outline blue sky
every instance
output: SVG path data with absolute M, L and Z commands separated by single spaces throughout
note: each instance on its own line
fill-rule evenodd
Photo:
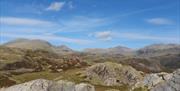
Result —
M 55 45 L 59 45 L 63 44 L 68 46 L 74 49 L 80 50 L 84 48 L 105 48 L 112 47 L 120 45 L 132 48 L 139 48 L 150 44 L 159 43 L 180 43 L 180 0 L 0 0 L 0 32 L 1 44 L 5 42 L 19 38 L 37 39 L 41 39 L 46 40 Z

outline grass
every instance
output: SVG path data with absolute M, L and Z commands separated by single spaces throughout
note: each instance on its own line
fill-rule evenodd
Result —
M 11 78 L 15 80 L 16 80 L 17 83 L 20 84 L 18 83 L 23 83 L 31 80 L 43 78 L 43 79 L 54 80 L 56 81 L 61 80 L 66 80 L 74 82 L 77 84 L 78 83 L 83 83 L 81 82 L 88 83 L 89 83 L 95 86 L 96 91 L 104 91 L 110 89 L 116 89 L 122 91 L 128 91 L 128 87 L 127 85 L 117 86 L 106 86 L 96 85 L 92 83 L 85 81 L 83 77 L 79 77 L 79 75 L 77 75 L 77 72 L 81 72 L 84 70 L 81 68 L 74 68 L 76 69 L 71 69 L 61 72 L 57 73 L 53 73 L 49 71 L 36 72 L 32 73 L 27 73 L 19 75 L 13 75 Z M 141 89 L 140 91 L 142 91 Z
M 117 86 L 107 86 L 95 85 L 95 87 L 96 91 L 104 91 L 112 89 L 115 89 L 121 91 L 129 91 L 129 90 L 127 85 Z
M 138 87 L 140 88 L 136 88 L 132 91 L 150 91 L 145 87 Z
M 44 79 L 53 80 L 55 78 L 60 76 L 62 74 L 60 73 L 54 73 L 47 71 L 43 71 L 41 72 L 27 73 L 22 74 L 20 75 L 16 75 L 12 76 L 12 79 L 16 79 L 15 80 L 19 82 L 17 83 L 21 83 L 36 79 L 40 79 L 40 78 Z

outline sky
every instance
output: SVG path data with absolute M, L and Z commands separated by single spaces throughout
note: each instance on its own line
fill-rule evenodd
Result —
M 20 38 L 35 39 L 40 39 L 45 40 L 56 46 L 61 45 L 66 45 L 73 49 L 80 50 L 87 48 L 107 48 L 117 46 L 125 46 L 131 48 L 139 48 L 143 47 L 147 45 L 161 43 L 180 43 L 180 0 L 0 0 L 0 43 L 2 44 L 7 42 L 13 40 Z

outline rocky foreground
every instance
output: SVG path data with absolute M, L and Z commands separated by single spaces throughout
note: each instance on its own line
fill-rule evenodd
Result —
M 89 84 L 84 83 L 76 84 L 75 83 L 61 80 L 56 82 L 48 80 L 42 79 L 38 79 L 36 80 L 31 81 L 21 84 L 12 86 L 8 88 L 2 88 L 0 91 L 95 91 L 95 90 L 94 86 L 93 86 Z
M 57 81 L 52 81 L 43 79 L 39 79 L 20 84 L 8 87 L 9 88 L 1 88 L 1 90 L 0 91 L 103 91 L 101 90 L 96 90 L 95 86 L 92 85 L 96 85 L 98 84 L 94 82 L 98 82 L 99 85 L 108 86 L 120 86 L 125 85 L 125 84 L 129 86 L 129 89 L 127 90 L 112 89 L 102 90 L 105 91 L 180 91 L 180 69 L 178 69 L 172 73 L 166 73 L 164 72 L 158 73 L 144 74 L 143 72 L 137 71 L 133 68 L 129 66 L 124 66 L 120 64 L 112 63 L 106 62 L 108 63 L 102 63 L 94 65 L 86 69 L 85 73 L 84 71 L 85 78 L 87 82 L 86 83 L 82 83 L 76 84 L 73 82 L 63 80 Z
M 171 74 L 160 72 L 162 73 L 149 74 L 144 77 L 144 80 L 137 83 L 136 83 L 135 87 L 136 86 L 135 88 L 140 87 L 146 87 L 151 91 L 180 91 L 180 69 L 177 70 L 172 73 L 169 73 Z

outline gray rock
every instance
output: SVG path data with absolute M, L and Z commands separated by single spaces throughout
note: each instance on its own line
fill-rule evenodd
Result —
M 1 88 L 0 91 L 95 91 L 95 90 L 94 86 L 93 86 L 89 84 L 82 83 L 75 85 L 75 83 L 61 80 L 57 82 L 43 79 L 39 79 L 31 81 L 21 84 L 17 85 L 16 85 L 6 88 Z
M 95 91 L 95 90 L 94 86 L 93 86 L 89 84 L 81 83 L 75 86 L 75 91 Z
M 75 83 L 62 80 L 59 80 L 61 81 L 55 82 L 54 83 L 49 89 L 51 91 L 75 91 Z
M 142 74 L 141 76 L 140 72 L 129 66 L 124 66 L 120 64 L 108 62 L 104 62 L 106 63 L 100 63 L 93 65 L 86 70 L 87 80 L 88 80 L 95 84 L 97 83 L 98 84 L 108 86 L 118 86 L 124 84 L 132 85 L 139 81 L 141 78 L 142 80 Z
M 4 91 L 49 91 L 49 87 L 51 87 L 53 83 L 52 81 L 41 79 L 37 79 L 39 80 L 35 80 L 21 84 L 12 86 L 3 90 Z
M 180 91 L 180 69 L 176 70 L 174 73 L 173 71 L 172 77 L 168 80 L 164 82 L 159 84 L 152 89 L 150 90 L 153 91 Z
M 148 89 L 149 89 L 155 86 L 159 83 L 163 81 L 163 79 L 156 74 L 147 74 L 149 75 L 145 76 L 143 83 L 144 85 L 148 87 Z
M 169 80 L 172 76 L 173 75 L 168 73 L 162 72 L 160 73 L 158 73 L 146 74 L 143 80 L 136 83 L 132 88 L 133 89 L 140 87 L 147 87 L 147 89 L 151 89 L 158 85 L 160 83 L 162 83 Z

